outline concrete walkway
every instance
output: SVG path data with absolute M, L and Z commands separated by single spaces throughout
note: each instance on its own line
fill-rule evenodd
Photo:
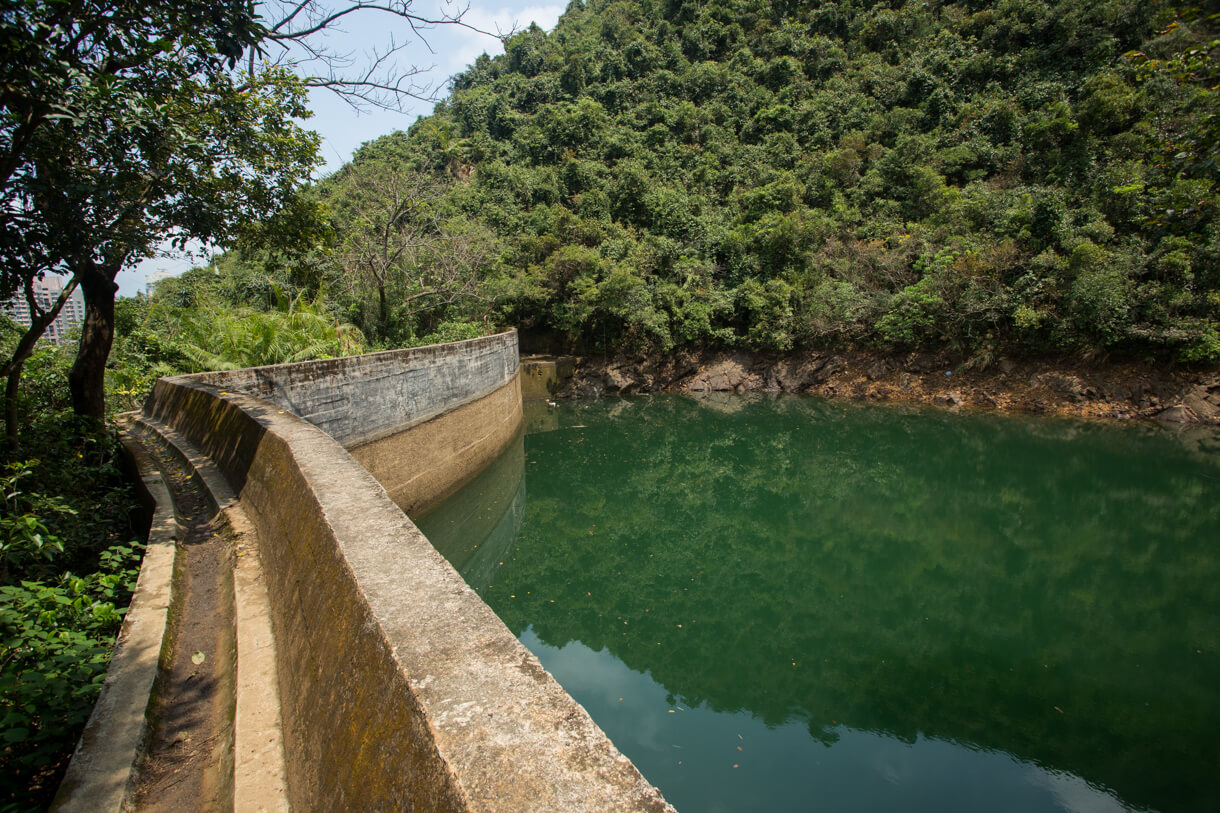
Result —
M 256 536 L 240 505 L 212 464 L 173 431 L 140 419 L 124 433 L 123 441 L 135 460 L 156 509 L 140 577 L 101 696 L 79 744 L 52 808 L 57 811 L 171 811 L 213 809 L 279 811 L 288 810 L 274 643 Z

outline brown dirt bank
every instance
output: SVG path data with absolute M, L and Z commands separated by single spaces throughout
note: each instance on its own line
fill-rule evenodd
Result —
M 561 397 L 598 397 L 605 395 L 656 392 L 763 391 L 799 393 L 864 400 L 963 406 L 1007 411 L 1117 419 L 1148 418 L 1171 423 L 1220 425 L 1220 370 L 1170 369 L 1145 363 L 1094 363 L 1066 360 L 1001 360 L 984 370 L 968 369 L 945 354 L 917 353 L 895 356 L 856 351 L 838 352 L 801 351 L 780 356 L 742 352 L 685 352 L 669 355 L 578 359 L 573 377 L 558 391 Z

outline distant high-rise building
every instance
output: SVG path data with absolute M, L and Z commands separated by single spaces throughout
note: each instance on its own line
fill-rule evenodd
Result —
M 85 307 L 82 295 L 78 287 L 71 294 L 56 318 L 47 328 L 42 336 L 55 344 L 61 345 L 69 332 L 83 323 L 85 314 Z M 38 307 L 44 311 L 50 309 L 64 288 L 63 278 L 55 276 L 49 276 L 34 282 L 34 295 Z M 23 294 L 20 293 L 7 303 L 6 309 L 13 320 L 26 327 L 32 325 L 32 315 L 28 304 Z
M 156 285 L 163 280 L 172 278 L 176 276 L 175 272 L 171 270 L 158 270 L 148 274 L 146 278 L 145 293 L 150 296 L 154 293 Z

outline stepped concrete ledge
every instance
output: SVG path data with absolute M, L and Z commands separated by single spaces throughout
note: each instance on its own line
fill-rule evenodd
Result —
M 260 736 L 243 736 L 243 689 L 241 640 L 242 580 L 264 585 L 274 653 L 271 670 L 278 685 L 280 740 L 281 755 L 285 805 L 300 810 L 552 811 L 666 811 L 672 809 L 410 522 L 399 505 L 422 511 L 465 483 L 516 438 L 523 421 L 516 333 L 511 332 L 481 339 L 364 356 L 160 380 L 145 407 L 143 423 L 198 450 L 236 498 L 256 540 L 260 571 L 236 574 L 239 654 L 234 808 L 263 807 L 241 792 L 241 783 L 278 782 L 242 772 Z
M 158 663 L 167 629 L 176 538 L 180 535 L 168 490 L 159 472 L 148 461 L 136 461 L 141 474 L 142 498 L 154 507 L 145 553 L 133 596 L 119 634 L 103 687 L 52 805 L 52 811 L 125 810 L 132 787 L 132 772 L 147 735 L 146 713 L 158 671 Z

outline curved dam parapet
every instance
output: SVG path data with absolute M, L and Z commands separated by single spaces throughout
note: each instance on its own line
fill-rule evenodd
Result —
M 522 423 L 519 363 L 515 331 L 479 339 L 364 355 L 232 371 L 206 373 L 167 380 L 203 384 L 217 389 L 222 396 L 237 393 L 254 396 L 308 421 L 339 443 L 382 484 L 393 500 L 409 513 L 423 511 L 454 491 L 489 464 L 506 447 Z
M 298 810 L 555 811 L 658 811 L 673 810 L 451 567 L 400 509 L 423 510 L 463 484 L 519 438 L 522 422 L 517 336 L 512 332 L 470 341 L 340 359 L 161 379 L 145 407 L 143 422 L 182 438 L 207 457 L 231 487 L 256 534 L 273 630 L 288 804 Z

